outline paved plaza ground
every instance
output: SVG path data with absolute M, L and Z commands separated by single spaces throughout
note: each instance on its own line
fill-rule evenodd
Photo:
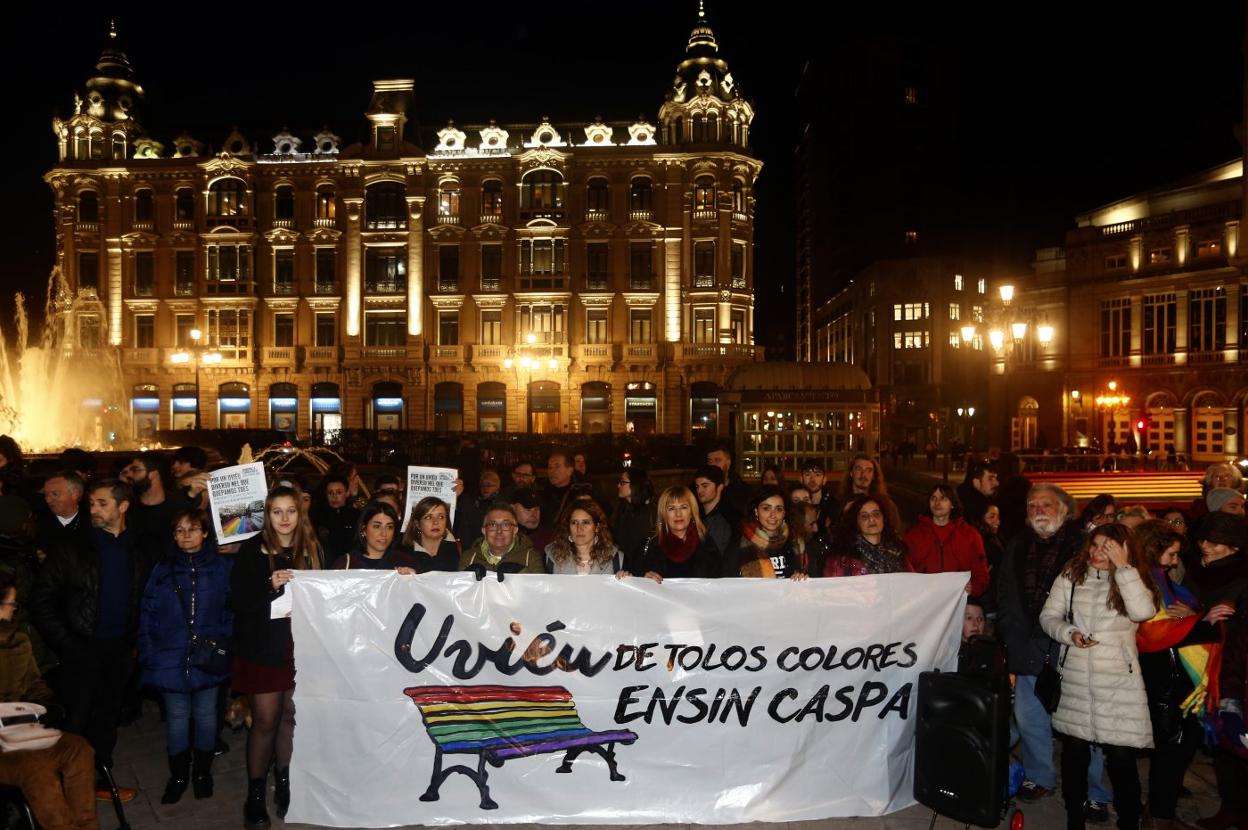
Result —
M 216 794 L 211 800 L 196 801 L 188 790 L 178 805 L 165 806 L 159 803 L 168 774 L 164 750 L 164 732 L 155 703 L 146 700 L 143 717 L 132 725 L 122 727 L 116 759 L 116 772 L 120 784 L 139 787 L 140 795 L 127 806 L 127 815 L 133 830 L 161 827 L 179 830 L 241 830 L 246 786 L 243 749 L 245 732 L 226 735 L 232 750 L 218 758 L 215 766 Z M 800 822 L 732 826 L 765 830 L 812 830 L 866 828 L 877 830 L 919 830 L 928 826 L 931 812 L 919 805 L 885 817 L 836 819 Z M 1194 795 L 1179 802 L 1179 816 L 1189 821 L 1216 811 L 1217 803 L 1212 766 L 1207 756 L 1199 753 L 1184 782 Z M 1052 796 L 1024 807 L 1026 829 L 1060 830 L 1065 825 L 1061 796 Z M 101 830 L 115 830 L 117 823 L 110 804 L 100 803 Z M 418 819 L 424 805 L 417 799 L 427 783 L 423 780 L 412 784 L 413 819 Z M 942 817 L 935 826 L 947 830 L 962 826 Z M 285 824 L 273 817 L 274 830 L 286 827 L 305 828 L 311 825 Z M 1140 763 L 1142 781 L 1146 781 L 1147 762 Z

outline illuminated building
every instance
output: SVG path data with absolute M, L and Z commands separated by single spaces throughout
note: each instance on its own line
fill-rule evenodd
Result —
M 229 134 L 213 156 L 189 134 L 160 142 L 142 129 L 143 89 L 114 35 L 68 116 L 54 121 L 60 161 L 45 177 L 55 195 L 59 263 L 72 289 L 100 297 L 106 319 L 79 318 L 80 347 L 119 346 L 138 433 L 192 427 L 198 410 L 204 427 L 283 428 L 303 436 L 344 428 L 516 431 L 719 433 L 719 391 L 734 368 L 759 359 L 753 336 L 753 186 L 762 164 L 750 155 L 751 108 L 701 14 L 656 121 L 449 125 L 421 144 L 408 125 L 415 80 L 377 80 L 367 114 L 371 136 L 364 144 L 346 145 L 328 128 L 316 136 Z

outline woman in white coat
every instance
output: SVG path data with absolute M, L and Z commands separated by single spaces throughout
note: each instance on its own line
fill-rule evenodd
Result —
M 1160 597 L 1128 529 L 1118 524 L 1098 526 L 1055 581 L 1038 621 L 1049 636 L 1065 645 L 1060 704 L 1052 719 L 1053 728 L 1063 735 L 1062 786 L 1069 830 L 1085 828 L 1084 805 L 1092 744 L 1102 745 L 1112 786 L 1119 830 L 1137 830 L 1140 821 L 1141 790 L 1136 763 L 1137 750 L 1152 747 L 1152 727 L 1134 634 L 1139 623 L 1154 617 Z

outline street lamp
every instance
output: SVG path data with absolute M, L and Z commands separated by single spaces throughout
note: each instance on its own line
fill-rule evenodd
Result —
M 189 347 L 185 347 L 170 355 L 169 362 L 175 365 L 183 365 L 189 362 L 194 362 L 196 403 L 195 414 L 195 430 L 201 429 L 200 370 L 201 365 L 215 365 L 221 363 L 223 357 L 217 350 L 208 350 L 206 344 L 201 343 L 203 335 L 201 330 L 194 328 L 188 332 L 192 342 Z

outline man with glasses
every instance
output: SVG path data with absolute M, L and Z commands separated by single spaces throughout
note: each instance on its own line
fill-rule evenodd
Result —
M 526 461 L 522 461 L 513 466 L 510 472 L 511 480 L 513 488 L 529 488 L 534 486 L 536 481 L 536 477 L 534 465 L 530 462 Z
M 465 549 L 461 558 L 460 565 L 462 570 L 474 570 L 479 567 L 492 571 L 500 571 L 504 573 L 544 573 L 543 555 L 535 551 L 528 537 L 518 532 L 519 525 L 516 514 L 509 503 L 497 502 L 487 511 L 481 529 L 483 536 L 478 542 Z

